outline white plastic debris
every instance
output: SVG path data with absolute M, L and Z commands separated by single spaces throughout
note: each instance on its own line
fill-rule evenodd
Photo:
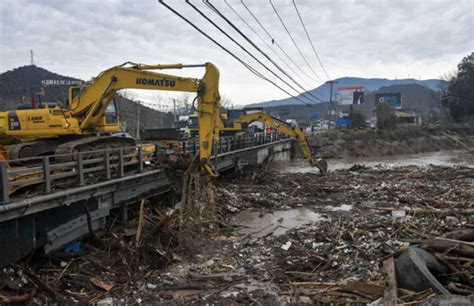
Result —
M 281 246 L 282 249 L 286 251 L 290 248 L 292 244 L 291 241 L 287 241 L 286 243 Z
M 394 220 L 399 219 L 403 220 L 406 216 L 406 211 L 404 210 L 395 210 L 393 211 L 392 212 L 392 217 Z
M 372 302 L 367 304 L 367 306 L 378 306 L 383 305 L 383 303 L 382 298 L 380 298 Z
M 98 301 L 96 305 L 99 306 L 110 306 L 114 305 L 114 301 L 112 297 L 108 297 Z
M 147 289 L 156 289 L 157 287 L 157 285 L 151 283 L 147 283 L 146 286 Z

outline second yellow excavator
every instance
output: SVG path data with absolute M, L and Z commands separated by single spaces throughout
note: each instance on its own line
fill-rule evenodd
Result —
M 321 172 L 323 174 L 327 172 L 328 166 L 327 162 L 323 159 L 317 159 L 312 152 L 311 147 L 303 131 L 297 127 L 292 126 L 285 122 L 266 113 L 262 112 L 255 112 L 242 115 L 234 121 L 234 124 L 239 126 L 244 123 L 248 124 L 257 121 L 265 124 L 278 132 L 295 138 L 305 157 L 309 162 L 313 166 L 318 168 Z

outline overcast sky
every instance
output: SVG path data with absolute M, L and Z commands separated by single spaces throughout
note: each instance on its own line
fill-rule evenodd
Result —
M 172 63 L 196 64 L 208 61 L 217 64 L 221 73 L 220 91 L 236 104 L 241 104 L 288 97 L 289 96 L 252 74 L 238 62 L 156 1 L 140 0 L 128 1 L 64 0 L 1 0 L 0 5 L 0 72 L 28 64 L 30 60 L 30 49 L 34 49 L 34 60 L 36 65 L 57 73 L 87 80 L 109 67 L 129 61 L 151 64 Z M 349 1 L 319 0 L 295 0 L 303 19 L 323 63 L 331 78 L 348 76 L 394 78 L 435 78 L 454 70 L 461 58 L 474 50 L 474 0 L 420 0 L 416 1 L 376 0 Z M 281 25 L 268 0 L 246 0 L 245 2 L 274 38 L 306 74 L 312 74 Z M 273 0 L 274 4 L 310 65 L 323 80 L 327 79 L 317 61 L 303 30 L 291 0 Z M 272 76 L 182 1 L 168 0 L 169 4 L 228 48 L 263 73 Z M 226 5 L 223 0 L 211 0 L 212 3 L 308 90 L 318 86 L 323 82 L 305 77 L 291 64 L 298 74 L 294 73 L 272 53 Z M 193 2 L 254 54 L 259 54 L 199 0 Z M 227 0 L 229 4 L 238 11 L 271 46 L 270 41 L 238 0 Z M 179 73 L 190 76 L 201 76 L 203 71 L 198 69 Z

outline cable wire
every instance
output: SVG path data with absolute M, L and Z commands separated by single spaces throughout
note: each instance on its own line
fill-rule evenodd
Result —
M 271 80 L 267 78 L 251 66 L 237 56 L 218 42 L 207 34 L 202 30 L 190 21 L 167 4 L 163 0 L 159 0 L 159 3 L 175 14 L 204 36 L 218 46 L 223 50 L 230 55 L 245 67 L 251 72 L 260 78 L 267 81 L 280 90 L 284 92 L 290 96 L 296 99 L 305 104 L 307 104 L 307 102 L 293 95 L 283 88 Z
M 304 23 L 296 4 L 295 0 L 292 0 L 293 4 L 303 28 L 306 35 L 314 52 L 317 59 L 324 72 L 329 80 L 331 79 L 322 62 L 311 39 Z
M 305 92 L 299 94 L 306 94 L 322 102 L 322 99 L 314 95 L 306 89 L 300 84 L 289 74 L 283 69 L 271 58 L 263 51 L 251 40 L 241 31 L 214 6 L 210 2 L 209 0 L 203 0 L 204 3 L 223 19 L 236 31 L 250 44 L 258 51 L 268 60 L 279 70 L 294 83 L 301 89 Z
M 272 2 L 272 0 L 268 0 L 271 5 L 280 22 L 289 36 L 294 45 L 303 59 L 304 61 L 313 73 L 318 79 L 322 81 L 322 80 L 317 73 L 316 73 L 308 62 L 306 58 L 296 43 L 293 37 L 286 26 L 278 12 L 276 8 Z
M 282 57 L 282 56 L 275 51 L 262 37 L 235 9 L 226 1 L 228 0 L 224 0 L 224 2 L 235 15 L 244 23 L 245 23 L 248 28 L 264 43 L 267 48 L 273 52 L 279 59 L 281 61 L 285 64 L 288 69 L 289 69 L 299 78 L 307 85 L 309 85 L 303 77 L 286 61 Z
M 267 70 L 293 90 L 297 92 L 299 94 L 303 94 L 282 78 L 276 73 L 272 70 L 266 65 L 262 62 L 243 46 L 238 42 L 230 35 L 220 27 L 208 17 L 200 10 L 188 0 L 184 1 L 189 5 L 204 18 L 209 22 L 228 38 L 237 45 L 246 53 L 250 56 Z M 307 99 L 312 103 L 311 99 L 305 96 L 303 96 Z M 304 87 L 303 90 L 305 90 Z
M 314 81 L 315 81 L 315 79 L 305 72 L 288 54 L 278 43 L 264 26 L 253 13 L 250 9 L 244 2 L 245 1 L 241 0 L 241 3 L 247 11 L 267 35 L 271 40 L 272 44 L 275 44 L 279 50 L 283 53 L 292 64 L 297 68 L 308 78 Z

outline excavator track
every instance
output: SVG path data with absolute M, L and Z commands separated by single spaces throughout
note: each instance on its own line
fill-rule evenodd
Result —
M 12 160 L 31 157 L 40 156 L 54 153 L 54 149 L 60 142 L 56 139 L 49 139 L 45 140 L 26 142 L 5 146 L 8 153 L 8 159 Z
M 100 151 L 100 150 L 129 147 L 133 147 L 136 146 L 136 141 L 132 138 L 126 138 L 111 136 L 106 137 L 88 137 L 64 143 L 56 147 L 56 160 L 62 162 L 74 161 L 77 157 L 75 153 L 80 152 Z M 85 158 L 91 158 L 96 157 L 97 153 L 91 153 Z M 127 149 L 131 151 L 134 149 Z M 123 152 L 126 153 L 131 153 L 129 152 Z

